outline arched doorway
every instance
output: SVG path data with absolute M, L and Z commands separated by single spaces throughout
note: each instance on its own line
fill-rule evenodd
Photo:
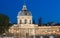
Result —
M 54 38 L 54 36 L 52 35 L 50 35 L 49 38 Z
M 26 33 L 26 38 L 29 38 L 29 33 Z
M 40 38 L 44 38 L 44 36 L 40 36 Z

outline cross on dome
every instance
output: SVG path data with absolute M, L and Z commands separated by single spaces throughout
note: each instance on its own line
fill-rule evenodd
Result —
M 27 10 L 26 5 L 26 0 L 24 0 L 24 4 L 22 10 Z
M 24 0 L 24 4 L 22 9 L 18 14 L 18 16 L 31 16 L 30 10 L 29 12 L 27 9 L 26 4 L 26 0 Z

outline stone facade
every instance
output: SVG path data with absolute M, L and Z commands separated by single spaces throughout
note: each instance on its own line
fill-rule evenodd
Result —
M 23 5 L 23 9 L 18 13 L 17 20 L 17 24 L 12 25 L 9 29 L 9 33 L 13 35 L 17 36 L 17 38 L 24 38 L 22 37 L 27 38 L 33 38 L 31 37 L 35 38 L 35 36 L 46 35 L 60 35 L 60 26 L 47 26 L 41 25 L 43 26 L 39 26 L 36 24 L 32 24 L 32 14 L 27 10 L 26 5 Z

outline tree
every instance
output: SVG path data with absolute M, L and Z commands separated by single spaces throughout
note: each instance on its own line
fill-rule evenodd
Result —
M 4 15 L 5 14 L 0 14 L 0 34 L 6 33 L 4 32 L 7 31 L 9 27 L 9 20 L 8 16 Z
M 42 20 L 41 16 L 38 20 L 38 26 L 41 26 L 42 24 Z

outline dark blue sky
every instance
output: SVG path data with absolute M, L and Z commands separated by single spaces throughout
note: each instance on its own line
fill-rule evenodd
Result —
M 34 19 L 37 21 L 38 21 L 38 18 L 41 17 L 42 17 L 43 23 L 52 22 L 50 21 L 55 22 L 56 22 L 60 23 L 60 0 L 27 0 L 26 3 L 28 10 L 30 10 L 32 14 Z M 11 22 L 13 23 L 17 21 L 17 16 L 19 11 L 21 10 L 24 3 L 24 1 L 22 0 L 0 0 L 0 13 L 5 14 L 9 16 Z

